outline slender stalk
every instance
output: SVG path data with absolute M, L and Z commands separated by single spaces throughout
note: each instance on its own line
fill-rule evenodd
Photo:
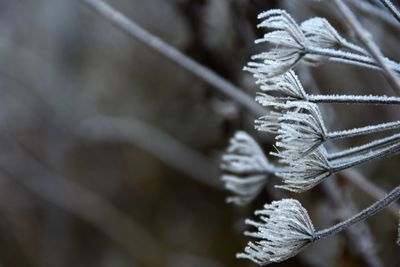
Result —
M 369 207 L 352 217 L 347 220 L 333 226 L 329 228 L 314 233 L 313 240 L 314 241 L 337 234 L 338 233 L 361 221 L 362 221 L 375 214 L 393 202 L 400 198 L 400 185 L 390 192 L 384 197 Z
M 394 91 L 398 94 L 400 94 L 400 82 L 399 78 L 388 63 L 386 59 L 382 53 L 379 48 L 372 39 L 370 34 L 366 31 L 350 9 L 342 0 L 334 0 L 338 8 L 342 13 L 345 18 L 347 23 L 352 27 L 371 55 L 377 62 L 384 72 L 386 77 Z
M 398 143 L 378 150 L 377 151 L 373 151 L 368 154 L 363 155 L 358 157 L 354 157 L 353 161 L 351 158 L 346 160 L 343 159 L 335 161 L 332 162 L 332 172 L 334 173 L 338 172 L 342 170 L 348 169 L 361 164 L 372 160 L 385 158 L 399 152 L 400 150 L 400 143 Z
M 373 125 L 357 128 L 355 128 L 347 130 L 330 132 L 326 134 L 326 140 L 333 140 L 352 137 L 369 134 L 376 133 L 384 131 L 396 129 L 400 128 L 400 121 L 392 121 L 394 122 L 390 122 Z
M 328 60 L 334 61 L 356 65 L 367 68 L 379 70 L 384 70 L 375 59 L 369 56 L 352 53 L 345 51 L 330 49 L 326 48 L 310 47 L 312 46 L 306 48 L 306 53 L 308 54 L 321 56 L 330 58 Z M 400 68 L 399 64 L 385 57 L 384 58 L 385 64 L 392 70 L 400 74 Z
M 122 30 L 135 39 L 141 42 L 148 47 L 202 79 L 219 91 L 232 99 L 244 107 L 257 115 L 261 115 L 265 113 L 264 109 L 255 103 L 254 100 L 233 84 L 220 76 L 211 70 L 190 58 L 178 50 L 159 38 L 153 35 L 118 11 L 117 11 L 104 1 L 98 0 L 79 0 L 88 6 L 108 20 L 118 28 Z
M 396 20 L 385 11 L 382 9 L 366 1 L 352 0 L 348 0 L 346 1 L 361 13 L 367 17 L 374 16 L 378 18 L 389 25 L 396 28 L 397 30 L 400 29 L 400 26 Z
M 366 144 L 354 147 L 340 151 L 335 153 L 331 153 L 327 156 L 329 160 L 333 160 L 345 157 L 367 151 L 368 150 L 380 147 L 385 145 L 389 145 L 399 141 L 400 139 L 400 133 L 397 133 L 397 134 L 379 139 L 373 141 Z
M 400 22 L 400 13 L 393 3 L 389 0 L 380 0 L 380 1 L 390 12 L 397 21 Z
M 349 104 L 365 104 L 386 105 L 395 105 L 400 104 L 400 97 L 377 96 L 367 95 L 307 95 L 307 100 L 311 102 L 318 103 L 326 103 Z

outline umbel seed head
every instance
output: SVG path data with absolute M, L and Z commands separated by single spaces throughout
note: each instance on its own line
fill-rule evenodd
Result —
M 256 222 L 251 220 L 246 220 L 246 224 L 253 226 L 257 228 L 257 232 L 245 232 L 245 235 L 260 239 L 257 241 L 248 243 L 243 253 L 237 254 L 237 258 L 249 259 L 260 265 L 264 265 L 276 262 L 280 262 L 296 255 L 308 244 L 313 241 L 313 237 L 315 230 L 307 212 L 297 200 L 291 199 L 284 199 L 279 201 L 274 201 L 270 204 L 266 204 L 263 210 L 256 211 L 255 213 L 259 218 L 260 222 Z
M 327 153 L 323 146 L 301 158 L 297 159 L 288 159 L 286 163 L 290 166 L 283 168 L 275 173 L 277 177 L 281 178 L 284 184 L 276 186 L 278 188 L 285 189 L 289 191 L 300 193 L 308 190 L 314 187 L 332 174 L 332 168 L 327 157 Z
M 238 131 L 230 141 L 230 145 L 222 157 L 221 168 L 224 172 L 221 179 L 224 182 L 225 188 L 234 193 L 235 195 L 227 198 L 227 202 L 239 205 L 243 205 L 247 204 L 257 196 L 263 188 L 268 180 L 268 176 L 272 172 L 274 167 L 270 164 L 262 150 L 254 139 L 246 133 L 242 131 Z

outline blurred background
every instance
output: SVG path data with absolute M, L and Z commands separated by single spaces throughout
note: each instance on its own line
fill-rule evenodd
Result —
M 19 267 L 39 266 L 112 267 L 138 266 L 193 267 L 251 266 L 250 262 L 235 259 L 235 253 L 242 250 L 248 240 L 243 234 L 245 218 L 251 217 L 254 210 L 277 197 L 288 196 L 300 199 L 309 212 L 317 228 L 327 227 L 369 205 L 375 200 L 341 177 L 301 195 L 290 195 L 270 187 L 248 207 L 238 207 L 224 203 L 228 194 L 219 180 L 219 159 L 235 130 L 245 130 L 255 137 L 268 152 L 272 150 L 273 136 L 254 132 L 253 122 L 256 117 L 198 78 L 131 38 L 77 0 L 50 0 L 22 1 L 0 0 L 0 266 Z M 257 13 L 272 8 L 286 8 L 298 22 L 316 15 L 326 17 L 345 36 L 355 41 L 354 34 L 350 31 L 333 5 L 325 2 L 289 0 L 109 0 L 110 4 L 143 27 L 238 86 L 252 97 L 257 90 L 253 78 L 241 70 L 251 55 L 263 50 L 252 42 L 263 33 L 256 28 Z M 391 267 L 400 266 L 399 249 L 395 244 L 397 221 L 391 212 L 383 211 L 364 224 L 357 225 L 354 231 L 324 240 L 306 249 L 298 256 L 276 266 L 386 266 Z M 394 95 L 381 73 L 335 64 L 326 64 L 315 69 L 300 65 L 297 71 L 307 91 L 311 92 Z M 327 125 L 334 130 L 399 119 L 398 107 L 327 106 L 323 107 Z M 399 28 L 394 24 L 355 8 L 362 22 L 372 33 L 385 54 L 398 61 Z M 398 184 L 398 159 L 394 158 L 362 166 L 359 171 L 375 184 L 387 191 Z M 359 138 L 337 144 L 343 147 L 368 140 Z M 343 204 L 352 210 L 348 213 L 343 212 Z

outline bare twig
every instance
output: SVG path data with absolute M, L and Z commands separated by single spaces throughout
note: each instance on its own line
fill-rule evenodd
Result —
M 378 47 L 372 39 L 370 34 L 366 31 L 350 9 L 342 0 L 334 0 L 337 6 L 342 13 L 346 20 L 349 25 L 353 28 L 355 32 L 363 43 L 372 56 L 382 68 L 393 90 L 398 94 L 400 94 L 400 81 L 398 77 L 394 71 L 390 67 L 387 63 L 384 56 Z
M 124 31 L 134 38 L 139 40 L 159 53 L 164 56 L 175 62 L 181 66 L 197 73 L 199 67 L 201 73 L 197 74 L 199 77 L 207 81 L 211 84 L 213 84 L 207 74 L 212 73 L 211 77 L 217 76 L 217 81 L 225 81 L 221 78 L 218 75 L 200 65 L 156 37 L 150 34 L 121 14 L 113 9 L 112 7 L 100 0 L 79 0 L 93 8 L 98 13 L 113 23 L 117 27 Z M 254 101 L 236 88 L 233 89 L 240 95 L 239 97 L 235 94 L 228 93 L 226 94 L 239 102 L 238 103 L 246 107 L 252 112 L 257 115 L 263 112 L 259 107 L 255 108 L 254 105 Z M 377 192 L 380 189 L 365 179 L 360 183 L 364 183 L 365 186 L 359 186 L 358 188 L 363 192 L 368 188 L 375 188 Z M 375 199 L 380 199 L 375 195 L 367 194 Z M 240 99 L 247 99 L 244 101 L 238 101 Z M 196 68 L 192 69 L 193 63 Z M 241 98 L 242 94 L 246 97 Z M 172 51 L 172 55 L 168 53 Z M 227 91 L 234 91 L 228 89 Z M 182 58 L 183 62 L 180 62 Z M 254 108 L 250 108 L 251 105 Z M 352 184 L 352 180 L 349 180 Z M 223 89 L 217 87 L 221 90 Z M 167 47 L 167 49 L 163 48 Z
M 397 29 L 400 29 L 400 26 L 396 20 L 386 12 L 383 10 L 373 5 L 366 1 L 352 0 L 348 0 L 346 1 L 361 13 L 367 16 L 373 15 L 374 16 L 378 18 L 384 22 Z
M 386 192 L 367 180 L 361 173 L 357 171 L 352 169 L 348 169 L 343 172 L 343 178 L 359 189 L 361 191 L 365 193 L 370 197 L 374 199 L 379 199 L 385 196 Z M 398 217 L 398 211 L 400 208 L 400 206 L 395 203 L 387 207 L 387 211 L 388 209 L 394 216 Z
M 351 251 L 362 260 L 363 260 L 366 265 L 370 267 L 383 267 L 383 264 L 380 259 L 376 254 L 374 247 L 374 242 L 373 238 L 370 233 L 370 230 L 366 222 L 362 222 L 358 227 L 351 227 L 346 229 L 345 233 L 349 241 L 351 247 Z M 355 205 L 351 199 L 345 199 L 343 190 L 340 188 L 335 180 L 328 180 L 321 186 L 325 194 L 333 204 L 338 214 L 339 220 L 344 220 L 350 217 L 351 215 L 356 213 Z
M 390 12 L 397 21 L 400 22 L 400 13 L 393 3 L 391 1 L 387 0 L 380 0 L 380 1 Z
M 131 37 L 141 42 L 148 47 L 152 49 L 168 59 L 199 77 L 217 89 L 222 93 L 228 96 L 241 105 L 256 114 L 261 115 L 265 113 L 263 108 L 256 104 L 251 97 L 250 97 L 233 84 L 221 77 L 211 70 L 195 61 L 165 42 L 159 38 L 153 35 L 128 18 L 105 2 L 100 0 L 80 0 L 99 14 L 105 18 L 117 27 L 127 33 Z

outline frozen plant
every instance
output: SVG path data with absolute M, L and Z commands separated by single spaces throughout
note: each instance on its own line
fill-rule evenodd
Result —
M 298 193 L 311 189 L 333 174 L 373 160 L 381 159 L 400 153 L 400 131 L 385 137 L 374 139 L 364 144 L 329 153 L 324 144 L 329 141 L 391 130 L 400 129 L 400 120 L 339 131 L 328 131 L 318 105 L 323 103 L 378 105 L 400 105 L 400 97 L 381 95 L 315 95 L 307 93 L 292 68 L 301 62 L 315 65 L 330 61 L 354 65 L 382 71 L 390 78 L 393 71 L 398 75 L 400 71 L 400 65 L 376 52 L 370 42 L 364 42 L 365 49 L 343 38 L 326 19 L 317 17 L 306 20 L 299 25 L 285 10 L 273 9 L 262 13 L 257 17 L 263 21 L 257 26 L 270 30 L 261 39 L 255 40 L 256 44 L 266 44 L 267 51 L 254 56 L 244 69 L 252 74 L 260 88 L 255 100 L 266 109 L 266 114 L 255 120 L 255 129 L 275 135 L 275 152 L 269 152 L 278 158 L 276 166 L 270 163 L 255 140 L 245 133 L 236 134 L 222 160 L 223 180 L 227 189 L 235 193 L 228 201 L 243 205 L 254 199 L 268 182 L 267 177 L 272 175 L 280 178 L 282 184 L 275 187 Z M 246 220 L 246 224 L 256 228 L 255 232 L 245 232 L 245 235 L 257 239 L 248 243 L 243 253 L 238 253 L 237 257 L 251 260 L 261 265 L 282 261 L 294 256 L 309 244 L 326 237 L 334 235 L 361 221 L 365 220 L 391 203 L 400 198 L 400 186 L 396 188 L 372 205 L 350 218 L 327 229 L 316 231 L 306 210 L 297 200 L 285 199 L 266 204 L 263 209 L 255 212 L 257 220 Z M 399 13 L 391 1 L 381 1 L 395 17 Z M 346 5 L 340 0 L 333 0 L 343 13 L 347 12 Z M 399 236 L 396 243 L 400 243 L 400 221 L 399 224 Z M 359 32 L 359 27 L 352 25 Z
M 238 258 L 244 258 L 252 260 L 260 265 L 264 265 L 276 262 L 280 262 L 296 255 L 306 246 L 321 239 L 334 235 L 363 220 L 373 215 L 387 206 L 400 198 L 400 187 L 396 187 L 382 199 L 347 220 L 325 229 L 316 232 L 306 209 L 296 200 L 292 199 L 285 199 L 278 201 L 274 201 L 270 204 L 266 204 L 263 210 L 256 211 L 254 215 L 259 216 L 260 221 L 245 220 L 247 224 L 257 228 L 257 232 L 245 232 L 245 235 L 258 239 L 258 241 L 248 243 L 243 253 L 236 254 Z
M 337 31 L 333 32 L 332 28 L 326 20 L 322 21 L 315 18 L 305 23 L 303 30 L 285 10 L 273 9 L 262 13 L 257 17 L 263 21 L 257 26 L 274 30 L 267 33 L 261 38 L 256 40 L 256 44 L 265 44 L 270 47 L 269 51 L 254 55 L 252 59 L 244 69 L 253 72 L 258 72 L 263 73 L 268 77 L 272 77 L 283 74 L 295 66 L 302 60 L 313 65 L 318 65 L 325 61 L 329 61 L 350 64 L 372 69 L 383 70 L 373 57 L 372 57 L 363 49 L 354 44 L 348 42 L 342 37 L 338 38 Z M 394 71 L 400 73 L 400 65 L 392 60 L 385 58 L 386 64 Z M 310 34 L 313 30 L 314 34 Z
M 225 188 L 234 193 L 235 195 L 227 198 L 227 202 L 239 205 L 244 205 L 250 202 L 258 195 L 265 185 L 267 183 L 269 175 L 274 172 L 274 166 L 269 162 L 264 153 L 255 140 L 248 134 L 242 131 L 238 131 L 230 141 L 230 144 L 222 158 L 221 169 L 225 172 L 222 176 L 222 180 L 225 184 Z

